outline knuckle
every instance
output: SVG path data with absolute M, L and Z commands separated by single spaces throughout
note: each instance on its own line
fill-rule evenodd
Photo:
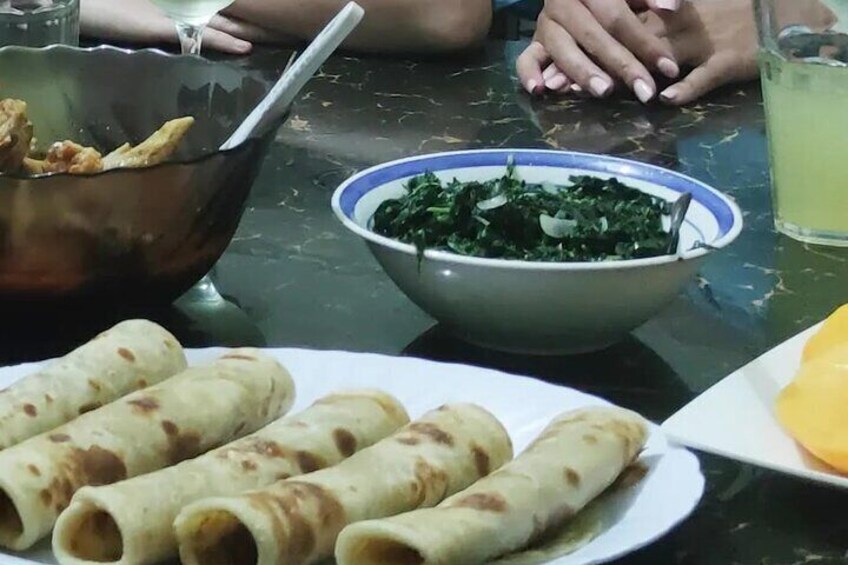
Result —
M 628 25 L 629 21 L 625 13 L 617 12 L 608 17 L 604 25 L 605 29 L 612 35 L 618 38 L 626 34 L 629 29 Z
M 619 75 L 626 80 L 638 78 L 645 74 L 642 65 L 631 59 L 626 59 L 618 62 L 617 69 Z
M 574 26 L 577 28 L 570 31 L 575 40 L 579 44 L 585 49 L 594 55 L 602 46 L 602 42 L 596 31 L 586 26 Z

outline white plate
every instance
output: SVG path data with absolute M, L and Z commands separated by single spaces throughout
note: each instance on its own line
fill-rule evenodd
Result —
M 602 399 L 536 380 L 468 366 L 442 364 L 417 359 L 337 352 L 323 352 L 288 349 L 265 350 L 275 356 L 291 371 L 297 386 L 297 399 L 294 410 L 305 408 L 318 397 L 342 389 L 370 387 L 388 391 L 404 403 L 413 418 L 446 402 L 468 401 L 482 405 L 495 414 L 509 431 L 517 452 L 525 447 L 553 417 L 564 411 L 584 406 L 609 404 Z M 605 530 L 592 542 L 570 555 L 553 561 L 556 565 L 585 565 L 605 562 L 622 556 L 659 538 L 688 516 L 702 496 L 704 483 L 697 458 L 687 450 L 669 445 L 660 428 L 654 425 L 647 448 L 641 459 L 650 471 L 634 488 L 617 491 L 604 502 Z M 38 548 L 16 558 L 0 552 L 0 563 L 55 563 L 46 543 Z M 34 365 L 0 369 L 0 387 L 7 385 L 31 371 Z M 221 350 L 205 349 L 188 351 L 189 362 L 196 363 L 213 358 Z
M 666 421 L 662 427 L 671 439 L 684 445 L 814 481 L 848 489 L 848 477 L 837 474 L 810 456 L 784 431 L 775 417 L 773 406 L 779 392 L 793 379 L 800 364 L 802 351 L 806 342 L 819 329 L 817 325 L 790 339 L 724 379 L 698 397 Z

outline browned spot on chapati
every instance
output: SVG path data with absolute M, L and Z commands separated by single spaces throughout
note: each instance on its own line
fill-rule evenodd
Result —
M 201 447 L 201 437 L 198 432 L 190 431 L 184 431 L 174 435 L 167 435 L 169 444 L 168 451 L 168 458 L 172 465 L 185 460 L 190 459 L 200 454 L 203 450 Z
M 177 425 L 173 422 L 169 420 L 164 420 L 161 422 L 161 426 L 166 435 L 171 436 L 175 436 L 179 433 L 179 429 Z
M 454 440 L 452 436 L 435 424 L 428 422 L 415 422 L 407 426 L 406 430 L 407 434 L 416 435 L 423 438 L 427 438 L 436 443 L 449 446 L 454 446 Z
M 479 476 L 482 477 L 486 476 L 491 472 L 490 462 L 490 458 L 486 450 L 476 443 L 472 443 L 472 451 L 474 458 L 476 468 Z
M 57 476 L 51 482 L 46 490 L 46 494 L 39 495 L 43 501 L 48 499 L 48 496 L 56 511 L 61 512 L 67 507 L 76 489 L 68 477 L 62 476 Z
M 126 402 L 131 405 L 136 413 L 145 414 L 149 414 L 159 409 L 160 405 L 157 399 L 149 396 L 145 396 Z
M 595 445 L 598 443 L 598 439 L 595 435 L 591 434 L 585 434 L 581 437 L 585 443 L 589 445 Z
M 139 389 L 143 389 L 148 387 L 148 383 L 147 381 L 143 379 L 139 379 L 137 382 L 138 387 Z
M 30 417 L 36 417 L 38 413 L 37 409 L 33 404 L 27 403 L 23 405 L 23 410 L 26 415 Z
M 384 412 L 397 420 L 405 422 L 409 419 L 405 410 L 391 397 L 387 395 L 378 395 L 380 394 L 369 397 L 377 403 Z
M 91 388 L 97 392 L 101 392 L 101 384 L 97 381 L 92 379 L 88 379 L 87 382 L 90 388 Z
M 241 466 L 244 470 L 251 471 L 256 470 L 258 465 L 254 462 L 249 460 L 244 460 L 241 462 Z
M 326 465 L 326 461 L 322 458 L 306 451 L 297 451 L 295 455 L 300 469 L 305 473 L 309 473 L 324 468 Z
M 45 505 L 52 506 L 57 513 L 63 511 L 68 505 L 74 493 L 83 486 L 100 486 L 114 483 L 127 478 L 127 469 L 122 459 L 114 453 L 98 446 L 94 445 L 85 450 L 77 447 L 72 447 L 67 450 L 62 458 L 57 460 L 57 469 L 47 488 L 39 493 L 40 498 Z
M 234 431 L 234 434 L 237 435 L 241 433 L 245 428 L 247 423 L 243 421 L 238 424 Z
M 575 488 L 579 487 L 581 480 L 579 473 L 575 470 L 569 467 L 565 467 L 563 472 L 566 481 L 570 486 Z
M 288 453 L 285 449 L 276 442 L 256 437 L 245 438 L 245 439 L 234 446 L 218 453 L 218 457 L 225 458 L 229 457 L 229 453 L 254 453 L 264 457 L 279 458 L 287 457 Z
M 30 473 L 35 476 L 41 476 L 41 473 L 39 469 L 36 465 L 32 464 L 27 464 L 27 468 Z
M 79 415 L 81 415 L 94 410 L 101 407 L 101 404 L 98 402 L 93 402 L 84 405 L 80 407 L 78 411 Z
M 455 507 L 466 508 L 482 511 L 500 513 L 504 513 L 508 506 L 506 500 L 500 495 L 496 493 L 476 493 L 461 498 L 451 505 Z
M 285 483 L 285 487 L 270 493 L 246 495 L 250 504 L 270 519 L 274 538 L 287 540 L 284 553 L 278 556 L 279 563 L 301 563 L 313 560 L 317 546 L 317 529 L 321 531 L 322 538 L 333 539 L 347 523 L 344 510 L 337 500 L 319 486 L 303 482 Z
M 124 347 L 120 347 L 117 351 L 118 355 L 119 355 L 124 359 L 129 362 L 135 362 L 136 358 L 132 351 Z
M 387 414 L 400 421 L 408 422 L 408 416 L 405 411 L 391 396 L 383 394 L 368 394 L 366 398 L 374 402 Z M 334 393 L 321 398 L 315 401 L 314 405 L 333 404 L 346 400 L 357 399 L 362 399 L 363 395 L 359 393 Z
M 357 441 L 354 435 L 350 431 L 340 428 L 338 428 L 333 431 L 333 438 L 339 453 L 346 457 L 348 457 L 357 451 Z
M 417 437 L 411 436 L 401 436 L 396 438 L 396 441 L 404 445 L 412 446 L 420 444 L 421 440 Z
M 427 501 L 435 503 L 443 499 L 446 495 L 449 483 L 449 477 L 445 471 L 432 465 L 423 458 L 418 456 L 414 468 L 414 475 L 418 485 L 415 506 L 418 507 L 422 505 Z
M 276 475 L 275 479 L 276 481 L 280 481 L 289 479 L 292 475 L 288 473 L 281 473 L 277 475 Z
M 112 452 L 95 445 L 86 450 L 78 449 L 73 450 L 86 479 L 85 484 L 91 486 L 98 486 L 111 484 L 127 478 L 127 469 L 122 459 Z
M 243 354 L 234 353 L 230 353 L 225 355 L 220 358 L 223 359 L 229 359 L 249 361 L 258 361 L 255 357 L 249 355 Z
M 69 435 L 62 433 L 49 434 L 48 439 L 55 443 L 63 443 L 68 441 L 71 439 Z
M 54 400 L 54 398 L 49 394 L 44 394 L 45 402 L 49 404 L 53 402 Z
M 613 436 L 617 438 L 622 442 L 625 454 L 625 458 L 629 458 L 634 453 L 638 446 L 639 440 L 642 434 L 640 428 L 634 424 L 630 424 L 620 420 L 611 419 L 602 423 L 592 425 L 591 427 L 596 430 Z

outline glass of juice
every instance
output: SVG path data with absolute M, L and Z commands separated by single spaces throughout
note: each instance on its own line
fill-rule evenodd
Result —
M 776 229 L 794 239 L 813 244 L 848 246 L 848 0 L 756 0 L 755 8 L 760 38 L 760 68 L 769 144 L 773 204 Z
M 79 0 L 0 0 L 0 47 L 11 45 L 34 47 L 41 47 L 57 44 L 77 46 L 79 42 Z

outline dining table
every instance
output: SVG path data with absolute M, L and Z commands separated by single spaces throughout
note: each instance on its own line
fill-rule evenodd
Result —
M 397 58 L 338 53 L 327 62 L 299 96 L 269 150 L 235 236 L 205 283 L 196 286 L 174 303 L 123 308 L 88 305 L 3 316 L 0 326 L 0 363 L 5 365 L 59 356 L 120 317 L 147 317 L 168 326 L 186 347 L 225 346 L 286 347 L 378 353 L 493 368 L 598 395 L 660 423 L 730 373 L 822 319 L 848 299 L 848 250 L 802 244 L 777 233 L 773 225 L 767 140 L 761 93 L 756 82 L 727 86 L 679 109 L 655 101 L 643 105 L 623 91 L 601 100 L 565 95 L 528 96 L 515 78 L 514 62 L 526 43 L 491 39 L 483 47 L 461 55 Z M 744 231 L 731 246 L 713 254 L 673 302 L 622 341 L 600 352 L 573 356 L 522 356 L 477 348 L 451 335 L 409 300 L 384 273 L 363 242 L 341 225 L 330 208 L 331 194 L 348 176 L 373 165 L 406 156 L 468 148 L 548 148 L 614 155 L 651 163 L 689 175 L 733 197 L 744 213 Z M 848 563 L 848 493 L 703 452 L 696 452 L 706 479 L 705 495 L 693 513 L 663 538 L 618 560 L 624 565 L 779 565 Z M 221 61 L 254 72 L 279 73 L 290 56 L 286 48 L 258 47 L 248 57 L 220 57 Z M 746 417 L 735 413 L 739 434 L 746 434 Z

